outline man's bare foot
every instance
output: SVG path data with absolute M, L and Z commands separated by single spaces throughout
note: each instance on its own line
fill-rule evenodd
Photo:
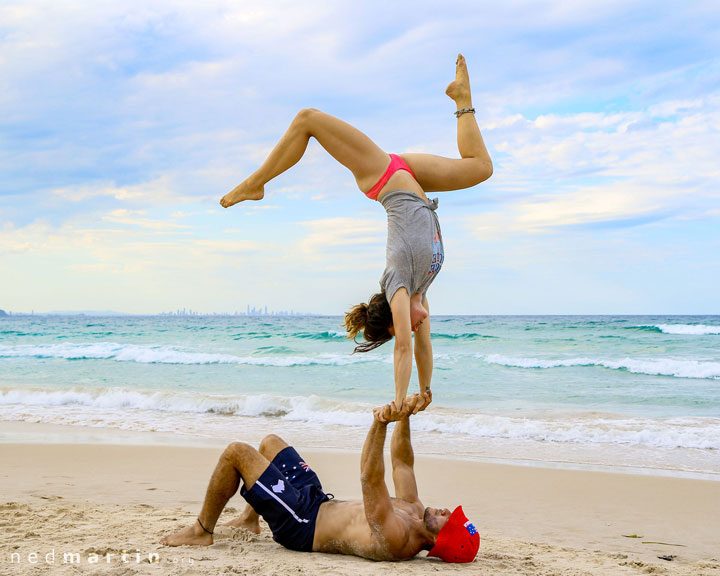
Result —
M 233 527 L 242 528 L 252 533 L 256 534 L 260 534 L 261 531 L 257 515 L 256 517 L 251 519 L 243 515 L 242 515 L 222 525 L 223 526 L 229 526 Z
M 209 546 L 213 544 L 213 540 L 212 536 L 203 530 L 196 520 L 193 525 L 161 539 L 160 543 L 165 546 L 180 546 L 184 545 L 201 546 Z
M 261 200 L 264 196 L 264 187 L 262 186 L 257 187 L 250 184 L 249 180 L 245 180 L 220 200 L 220 204 L 225 208 L 246 200 Z
M 415 294 L 411 299 L 410 317 L 412 330 L 415 331 L 419 328 L 423 321 L 427 320 L 428 313 L 422 303 L 422 294 Z
M 449 84 L 446 90 L 446 94 L 457 103 L 458 108 L 471 107 L 471 95 L 469 77 L 465 60 L 462 54 L 458 54 L 456 65 L 456 77 L 454 81 Z

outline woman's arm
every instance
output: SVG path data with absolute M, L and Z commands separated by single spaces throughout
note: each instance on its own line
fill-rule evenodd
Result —
M 395 334 L 394 359 L 395 405 L 397 410 L 402 411 L 403 401 L 406 397 L 412 370 L 412 333 L 410 315 L 410 298 L 406 289 L 402 286 L 394 294 L 390 303 L 393 319 L 393 326 Z
M 433 360 L 431 338 L 431 327 L 429 309 L 429 305 L 426 297 L 423 304 L 428 313 L 428 317 L 423 321 L 415 332 L 414 351 L 415 358 L 418 374 L 420 395 L 430 389 L 432 376 L 433 364 Z

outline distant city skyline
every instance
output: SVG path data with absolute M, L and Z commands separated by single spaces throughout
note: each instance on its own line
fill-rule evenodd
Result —
M 303 312 L 292 310 L 275 310 L 269 309 L 267 305 L 256 308 L 248 305 L 245 312 L 238 311 L 226 312 L 205 312 L 191 309 L 187 307 L 173 311 L 162 311 L 148 314 L 146 315 L 169 316 L 316 316 L 317 314 Z M 105 315 L 119 316 L 128 315 L 145 315 L 143 314 L 134 314 L 110 310 L 68 310 L 46 311 L 36 311 L 32 308 L 29 312 L 5 310 L 0 308 L 0 316 L 57 315 L 96 315 L 100 316 Z
M 159 312 L 138 314 L 106 310 L 80 310 L 48 311 L 44 312 L 31 310 L 30 312 L 13 311 L 0 309 L 0 317 L 55 316 L 119 317 L 146 316 L 173 317 L 301 317 L 316 317 L 323 316 L 342 317 L 342 314 L 328 314 L 310 313 L 295 311 L 270 311 L 266 314 L 261 310 L 256 309 L 256 313 L 250 313 L 237 311 L 231 312 L 203 312 L 187 309 L 185 313 L 180 310 L 172 312 Z M 515 317 L 594 317 L 648 317 L 714 319 L 720 318 L 720 314 L 569 314 L 437 314 L 436 317 Z

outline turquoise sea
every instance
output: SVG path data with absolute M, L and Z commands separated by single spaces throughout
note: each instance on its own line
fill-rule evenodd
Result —
M 0 318 L 0 420 L 60 424 L 86 429 L 120 429 L 190 439 L 257 441 L 265 432 L 278 432 L 300 446 L 359 450 L 374 407 L 393 399 L 392 343 L 367 354 L 352 354 L 354 344 L 344 338 L 340 317 L 298 316 L 12 316 Z M 579 466 L 720 479 L 720 316 L 441 316 L 432 318 L 435 369 L 433 378 L 434 404 L 413 420 L 417 453 L 568 467 Z

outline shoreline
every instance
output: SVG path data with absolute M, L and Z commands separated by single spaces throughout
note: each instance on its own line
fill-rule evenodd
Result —
M 117 428 L 0 420 L 0 447 L 4 444 L 63 444 L 132 446 L 136 445 L 151 446 L 223 448 L 232 440 L 238 440 L 257 445 L 263 436 L 256 430 L 250 430 L 246 436 L 222 439 L 216 437 L 166 432 L 134 431 Z M 557 470 L 581 471 L 654 477 L 676 478 L 720 482 L 720 473 L 648 465 L 606 464 L 589 461 L 585 462 L 570 459 L 522 456 L 502 456 L 502 442 L 488 442 L 499 445 L 485 455 L 461 453 L 447 454 L 436 451 L 424 451 L 422 446 L 416 447 L 416 454 L 422 458 Z M 358 434 L 356 429 L 343 430 L 346 437 L 355 437 L 351 446 L 322 446 L 315 442 L 297 442 L 297 446 L 307 451 L 326 453 L 341 453 L 360 454 L 365 433 Z M 279 431 L 279 435 L 302 437 L 303 428 L 295 422 L 289 422 Z M 414 438 L 422 438 L 424 433 L 414 431 Z M 562 446 L 555 446 L 558 455 L 562 453 Z M 577 447 L 567 446 L 568 451 L 573 451 Z
M 481 533 L 481 549 L 476 562 L 466 568 L 470 574 L 493 574 L 541 573 L 545 570 L 564 575 L 654 572 L 697 576 L 707 569 L 720 570 L 716 537 L 720 530 L 720 482 L 484 463 L 417 456 L 416 469 L 419 491 L 425 506 L 462 506 Z M 351 558 L 319 554 L 301 554 L 285 550 L 273 542 L 265 525 L 260 537 L 237 530 L 221 530 L 217 542 L 210 548 L 169 549 L 158 546 L 159 537 L 191 523 L 200 506 L 208 480 L 223 446 L 182 446 L 39 443 L 0 443 L 3 466 L 0 476 L 3 515 L 10 519 L 0 539 L 0 566 L 10 551 L 26 554 L 68 550 L 89 554 L 97 551 L 157 553 L 163 558 L 198 558 L 196 566 L 208 574 L 234 573 L 236 567 L 253 565 L 256 573 L 299 568 L 301 573 L 322 573 L 321 566 L 331 567 L 332 574 L 383 574 L 389 565 Z M 346 451 L 300 450 L 319 475 L 326 489 L 341 499 L 360 498 L 359 454 Z M 413 571 L 423 576 L 433 573 L 441 565 L 421 556 L 412 561 Z M 239 511 L 245 503 L 238 495 L 228 503 L 232 510 Z M 13 573 L 24 574 L 32 568 L 25 560 Z M 144 559 L 139 574 L 153 571 Z M 183 574 L 187 567 L 179 564 L 170 573 Z M 657 556 L 675 556 L 672 561 L 659 560 Z M 392 492 L 388 461 L 387 483 Z

